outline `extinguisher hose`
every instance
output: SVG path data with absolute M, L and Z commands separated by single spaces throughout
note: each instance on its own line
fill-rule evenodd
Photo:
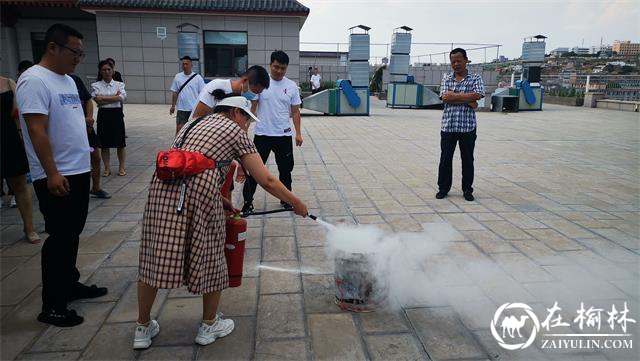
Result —
M 254 212 L 242 213 L 239 215 L 243 218 L 245 218 L 249 216 L 258 215 L 262 215 L 276 213 L 293 211 L 293 209 L 285 208 L 281 209 L 272 210 L 264 211 L 260 211 Z

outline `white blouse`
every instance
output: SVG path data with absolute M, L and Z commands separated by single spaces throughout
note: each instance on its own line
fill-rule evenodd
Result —
M 120 102 L 115 102 L 103 105 L 99 105 L 100 108 L 118 108 L 122 107 L 122 103 L 126 102 L 126 98 L 125 83 L 113 80 L 108 83 L 103 80 L 99 81 L 91 84 L 91 95 L 93 99 L 97 96 L 113 96 L 120 92 L 119 96 L 123 100 Z

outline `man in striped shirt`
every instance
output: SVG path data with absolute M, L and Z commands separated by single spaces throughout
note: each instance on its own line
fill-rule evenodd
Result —
M 452 161 L 456 145 L 459 142 L 462 164 L 462 190 L 466 201 L 474 201 L 472 184 L 474 176 L 473 155 L 476 137 L 476 119 L 475 110 L 478 106 L 477 101 L 484 96 L 484 87 L 481 75 L 469 73 L 466 67 L 468 60 L 466 52 L 463 48 L 455 48 L 450 53 L 450 60 L 453 73 L 446 74 L 443 78 L 439 95 L 444 103 L 441 131 L 441 154 L 439 166 L 438 184 L 439 190 L 435 197 L 439 200 L 446 197 L 452 185 Z

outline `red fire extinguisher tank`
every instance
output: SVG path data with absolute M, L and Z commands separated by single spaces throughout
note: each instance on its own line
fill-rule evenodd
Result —
M 229 287 L 238 287 L 241 285 L 243 270 L 243 263 L 244 259 L 247 224 L 246 220 L 242 219 L 238 213 L 232 217 L 228 218 L 226 224 L 226 230 L 225 255 L 228 269 Z

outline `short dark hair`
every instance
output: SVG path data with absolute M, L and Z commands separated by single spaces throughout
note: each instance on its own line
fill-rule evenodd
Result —
M 101 61 L 98 63 L 98 69 L 101 70 L 101 68 L 105 65 L 109 65 L 113 70 L 113 66 L 109 60 L 110 59 L 106 59 Z
M 58 23 L 49 27 L 45 35 L 44 42 L 45 40 L 45 45 L 51 42 L 55 43 L 59 45 L 66 45 L 68 41 L 68 38 L 72 36 L 83 40 L 83 35 L 75 29 L 65 24 Z
M 114 64 L 116 63 L 114 59 L 112 58 L 106 58 L 105 61 L 110 62 L 108 63 Z
M 22 73 L 23 72 L 35 64 L 31 61 L 27 60 L 22 60 L 18 65 L 18 72 Z
M 270 59 L 270 63 L 274 63 L 272 62 L 277 61 L 280 63 L 284 65 L 288 65 L 289 63 L 289 58 L 287 54 L 283 51 L 279 50 L 275 50 L 277 51 L 272 52 Z
M 453 54 L 460 53 L 461 53 L 466 61 L 467 60 L 468 60 L 466 51 L 462 48 L 456 48 L 452 50 L 451 51 L 449 54 L 450 58 Z
M 270 82 L 270 77 L 266 69 L 258 65 L 254 65 L 249 68 L 242 76 L 247 78 L 249 80 L 249 84 L 254 85 L 261 85 L 264 89 L 269 88 Z
M 189 56 L 184 56 L 180 58 L 181 62 L 183 60 L 187 60 L 192 61 L 192 58 Z

